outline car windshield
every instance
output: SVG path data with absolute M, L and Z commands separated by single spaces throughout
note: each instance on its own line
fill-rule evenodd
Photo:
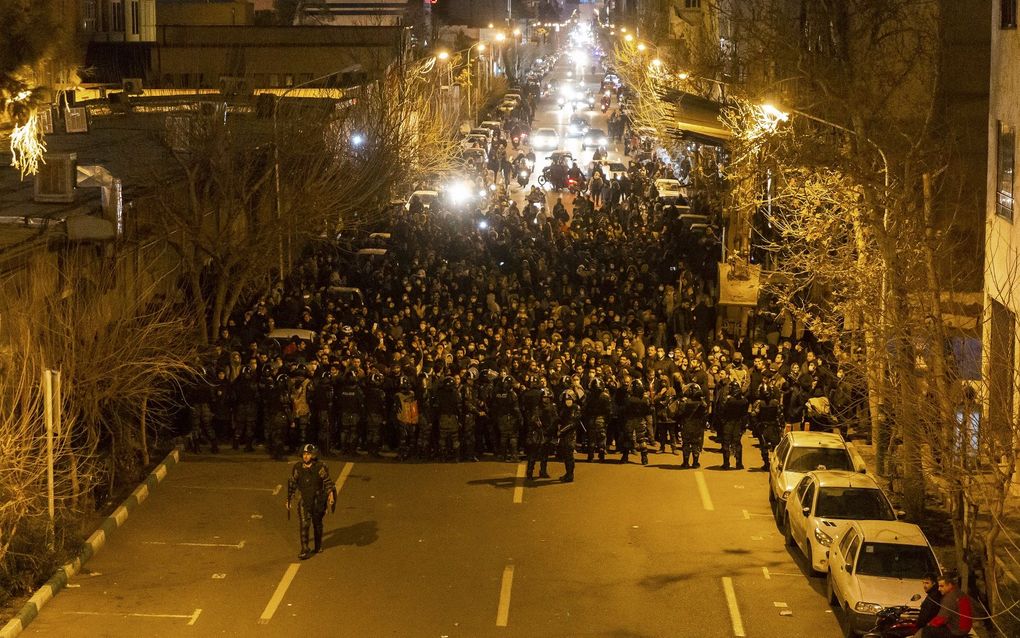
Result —
M 784 469 L 788 471 L 805 473 L 809 471 L 817 469 L 821 466 L 829 470 L 853 470 L 852 465 L 848 454 L 845 449 L 837 448 L 794 447 L 791 451 L 786 465 Z
M 815 516 L 836 519 L 863 520 L 896 520 L 895 515 L 880 490 L 869 488 L 828 487 L 820 489 L 815 506 Z
M 930 550 L 927 546 L 864 542 L 856 564 L 856 574 L 889 578 L 920 580 L 926 573 L 939 572 L 937 564 Z
M 610 170 L 614 172 L 621 172 L 625 171 L 624 165 L 620 163 L 610 163 L 609 166 Z

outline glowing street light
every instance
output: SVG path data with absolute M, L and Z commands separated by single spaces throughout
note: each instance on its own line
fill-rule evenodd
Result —
M 660 58 L 655 58 L 650 62 L 650 66 L 657 68 L 662 66 L 663 62 Z
M 639 43 L 637 46 L 637 50 L 641 52 L 645 51 L 648 47 L 643 43 Z
M 445 51 L 439 51 L 436 56 L 438 60 L 444 61 L 448 60 L 450 56 L 449 52 Z
M 621 27 L 620 30 L 622 33 L 626 33 L 627 32 L 627 28 L 625 27 Z
M 626 34 L 624 38 L 626 40 L 625 41 L 629 42 L 633 41 L 634 38 L 632 34 Z
M 515 28 L 513 31 L 513 35 L 516 37 L 521 35 L 521 31 L 519 28 Z
M 498 42 L 502 42 L 506 39 L 506 35 L 502 32 L 500 32 L 496 34 L 495 38 Z
M 686 81 L 690 78 L 690 74 L 686 71 L 682 71 L 677 73 L 677 77 L 682 81 Z
M 786 122 L 789 118 L 789 114 L 769 102 L 761 105 L 761 110 L 767 115 L 776 120 Z

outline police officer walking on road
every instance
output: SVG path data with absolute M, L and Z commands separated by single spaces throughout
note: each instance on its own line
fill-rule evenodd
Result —
M 559 421 L 555 444 L 557 454 L 564 463 L 565 473 L 559 480 L 565 483 L 573 482 L 575 463 L 574 454 L 577 441 L 577 432 L 580 421 L 580 411 L 575 390 L 569 389 L 564 391 L 561 397 L 561 404 L 559 412 Z
M 298 510 L 301 550 L 299 559 L 304 560 L 322 551 L 323 519 L 328 506 L 335 511 L 335 489 L 327 467 L 318 458 L 318 448 L 313 444 L 305 444 L 302 449 L 302 459 L 293 465 L 288 483 L 288 492 L 286 504 L 289 514 L 295 492 L 299 495 Z M 314 530 L 314 546 L 309 548 L 309 529 Z
M 700 465 L 699 460 L 702 449 L 707 418 L 707 406 L 705 402 L 701 386 L 696 383 L 690 383 L 684 389 L 684 398 L 681 404 L 679 415 L 683 448 L 683 461 L 681 467 L 685 468 L 692 467 L 697 469 Z

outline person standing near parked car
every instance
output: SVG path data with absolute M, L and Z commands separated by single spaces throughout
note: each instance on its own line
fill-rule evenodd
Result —
M 921 604 L 917 620 L 916 625 L 919 630 L 927 626 L 937 615 L 941 608 L 942 594 L 938 586 L 938 579 L 935 573 L 928 573 L 922 578 L 921 583 L 926 595 Z
M 938 588 L 942 595 L 939 612 L 919 634 L 923 638 L 963 638 L 970 633 L 973 623 L 973 606 L 970 597 L 960 589 L 960 577 L 955 571 L 948 571 L 939 577 Z

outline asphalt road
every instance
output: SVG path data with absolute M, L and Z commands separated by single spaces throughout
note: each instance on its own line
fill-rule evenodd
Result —
M 524 468 L 510 463 L 406 464 L 363 458 L 327 461 L 334 478 L 344 472 L 336 514 L 326 515 L 325 552 L 299 562 L 296 520 L 288 522 L 283 504 L 288 463 L 269 461 L 263 454 L 227 454 L 188 456 L 29 627 L 24 636 L 109 637 L 166 636 L 407 636 L 411 637 L 558 636 L 824 637 L 840 635 L 839 623 L 823 598 L 824 580 L 807 578 L 803 560 L 791 558 L 768 511 L 766 474 L 755 471 L 720 471 L 720 454 L 706 452 L 701 470 L 681 470 L 677 456 L 652 454 L 650 466 L 578 463 L 575 484 L 559 484 L 560 463 L 551 464 L 553 479 L 526 485 L 515 476 Z M 756 451 L 746 439 L 745 459 L 755 459 Z

